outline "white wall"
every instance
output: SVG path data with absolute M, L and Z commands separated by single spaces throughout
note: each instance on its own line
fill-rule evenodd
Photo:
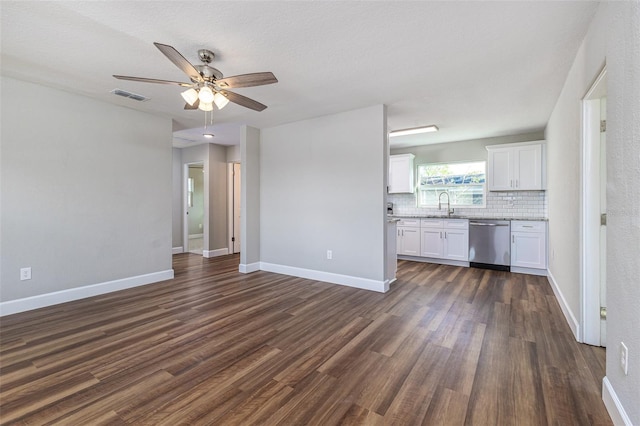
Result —
M 143 113 L 50 88 L 2 77 L 1 180 L 2 207 L 0 241 L 2 246 L 0 300 L 5 302 L 150 274 L 171 272 L 171 121 Z M 19 269 L 23 267 L 32 267 L 32 280 L 19 282 Z
M 640 296 L 638 250 L 640 246 L 640 171 L 640 82 L 640 3 L 627 1 L 602 3 L 579 50 L 548 124 L 546 135 L 548 151 L 549 233 L 549 269 L 558 287 L 576 318 L 580 318 L 580 271 L 579 242 L 581 142 L 581 101 L 607 60 L 607 196 L 608 216 L 607 239 L 607 343 L 607 361 L 605 385 L 610 382 L 610 393 L 617 397 L 631 424 L 640 424 Z M 629 348 L 629 376 L 624 376 L 619 365 L 619 344 L 622 340 Z M 611 413 L 617 409 L 609 402 L 607 407 Z M 607 402 L 607 391 L 603 399 Z
M 608 3 L 609 11 L 607 49 L 608 90 L 607 105 L 607 203 L 608 207 L 607 256 L 608 287 L 607 292 L 608 313 L 607 322 L 607 378 L 620 399 L 633 425 L 640 425 L 640 264 L 639 260 L 640 240 L 640 2 Z M 619 365 L 619 344 L 623 340 L 629 349 L 629 375 L 625 377 Z
M 241 162 L 241 148 L 239 143 L 238 145 L 234 145 L 228 146 L 226 148 L 227 162 L 230 163 L 237 163 Z M 242 131 L 242 128 L 239 130 Z
M 228 178 L 226 156 L 226 147 L 214 144 L 208 144 L 208 162 L 209 168 L 208 172 L 209 186 L 209 219 L 210 229 L 209 250 L 213 251 L 216 250 L 221 251 L 217 254 L 222 254 L 223 250 L 228 248 L 228 182 Z
M 260 260 L 266 263 L 382 282 L 384 278 L 385 192 L 386 119 L 384 105 L 362 109 L 288 124 L 262 130 L 260 148 Z M 327 250 L 333 250 L 333 260 L 326 260 Z
M 241 239 L 240 272 L 246 273 L 259 270 L 260 254 L 260 169 L 260 130 L 247 126 L 242 126 L 240 132 L 241 166 Z
M 183 245 L 183 241 L 182 237 L 183 233 L 183 201 L 182 196 L 183 174 L 182 149 L 178 148 L 173 148 L 172 151 L 172 247 L 175 249 L 180 249 Z
M 486 146 L 491 145 L 542 140 L 544 139 L 544 131 L 505 136 L 499 137 L 478 139 L 444 143 L 426 145 L 396 149 L 391 148 L 391 155 L 396 154 L 411 153 L 415 155 L 415 164 L 461 161 L 473 161 L 480 160 L 487 161 L 488 155 Z
M 604 65 L 605 54 L 606 28 L 601 9 L 595 16 L 584 41 L 579 49 L 572 67 L 548 123 L 546 131 L 548 164 L 547 173 L 549 224 L 549 269 L 555 282 L 562 293 L 574 318 L 580 318 L 580 245 L 581 141 L 581 100 Z

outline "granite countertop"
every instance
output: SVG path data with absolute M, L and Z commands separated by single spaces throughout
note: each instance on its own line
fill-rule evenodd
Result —
M 511 220 L 534 221 L 548 221 L 548 218 L 536 218 L 520 217 L 516 218 L 494 217 L 476 217 L 461 215 L 454 215 L 449 217 L 445 216 L 431 215 L 389 215 L 390 218 L 402 219 L 406 218 L 407 219 L 411 218 L 412 219 L 458 219 L 481 220 L 506 220 L 513 221 Z

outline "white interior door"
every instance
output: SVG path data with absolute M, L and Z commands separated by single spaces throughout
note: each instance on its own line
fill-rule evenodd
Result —
M 607 247 L 606 234 L 606 216 L 607 212 L 606 193 L 607 179 L 606 156 L 606 97 L 600 98 L 600 120 L 605 125 L 601 127 L 600 140 L 600 214 L 604 216 L 605 220 L 601 221 L 600 232 L 600 276 L 599 280 L 600 288 L 600 306 L 606 309 L 607 305 L 606 300 L 606 279 L 607 275 L 606 262 L 606 251 Z M 606 319 L 601 318 L 600 323 L 600 346 L 606 346 Z
M 606 68 L 598 77 L 583 100 L 582 202 L 581 213 L 581 271 L 582 301 L 580 342 L 603 347 L 606 343 L 606 319 L 601 317 L 602 308 L 606 309 L 606 239 L 606 215 L 606 181 L 606 131 L 600 131 L 606 129 L 606 104 Z

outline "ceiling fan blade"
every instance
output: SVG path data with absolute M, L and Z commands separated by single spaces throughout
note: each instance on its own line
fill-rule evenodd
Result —
M 219 91 L 232 102 L 256 111 L 262 111 L 267 108 L 267 106 L 247 97 L 238 94 L 230 91 L 222 90 L 224 91 Z
M 259 73 L 254 73 L 232 76 L 216 80 L 215 84 L 222 88 L 237 88 L 257 86 L 277 83 L 278 81 L 272 72 L 261 72 Z
M 194 110 L 198 109 L 199 105 L 199 99 L 196 99 L 196 100 L 193 105 L 188 104 L 190 103 L 185 103 L 184 109 L 187 110 Z
M 151 83 L 163 84 L 174 85 L 178 85 L 184 87 L 190 87 L 193 85 L 190 83 L 186 83 L 174 81 L 155 79 L 137 77 L 117 75 L 113 75 L 116 79 L 142 82 Z
M 202 77 L 194 66 L 188 61 L 172 46 L 154 42 L 154 45 L 172 62 L 186 74 L 194 81 L 203 81 Z

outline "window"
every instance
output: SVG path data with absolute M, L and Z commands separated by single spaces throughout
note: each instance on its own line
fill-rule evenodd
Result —
M 479 162 L 423 164 L 418 166 L 418 207 L 438 207 L 438 196 L 443 192 L 449 193 L 451 207 L 485 207 L 485 193 L 486 161 L 477 161 Z M 442 201 L 446 203 L 446 197 L 442 196 Z

